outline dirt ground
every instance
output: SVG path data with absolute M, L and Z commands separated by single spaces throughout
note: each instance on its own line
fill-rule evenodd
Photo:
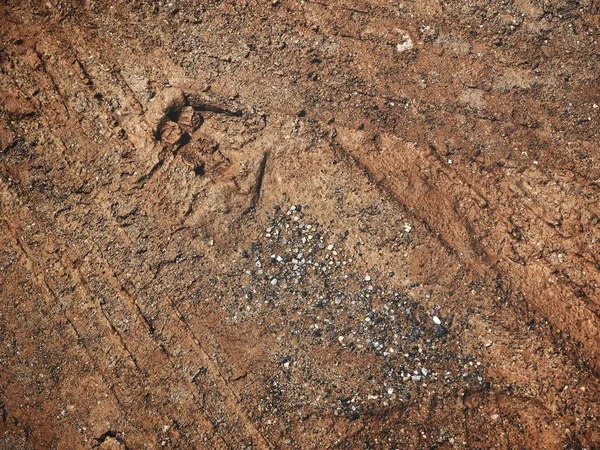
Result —
M 3 1 L 0 7 L 0 449 L 600 449 L 600 4 L 592 0 L 420 1 L 346 0 L 186 1 Z

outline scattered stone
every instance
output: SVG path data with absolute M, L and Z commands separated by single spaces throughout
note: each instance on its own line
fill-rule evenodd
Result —
M 235 309 L 235 320 L 247 320 L 253 317 L 260 322 L 268 314 L 271 320 L 281 317 L 281 326 L 287 327 L 294 323 L 294 333 L 305 333 L 314 345 L 330 346 L 335 343 L 346 352 L 369 355 L 381 364 L 383 377 L 372 381 L 373 385 L 382 385 L 384 396 L 372 396 L 370 400 L 395 401 L 396 397 L 404 398 L 404 389 L 418 389 L 414 384 L 406 385 L 410 381 L 437 389 L 455 388 L 457 383 L 467 384 L 484 382 L 477 368 L 463 369 L 470 361 L 461 355 L 452 354 L 453 342 L 436 340 L 448 333 L 439 316 L 439 306 L 430 311 L 408 292 L 398 291 L 388 285 L 388 277 L 380 284 L 373 281 L 371 275 L 358 272 L 351 257 L 331 242 L 331 235 L 320 226 L 307 220 L 304 209 L 297 205 L 279 208 L 248 251 L 248 259 L 241 258 L 237 260 L 242 272 L 248 274 L 249 279 L 235 287 L 237 295 L 226 296 L 223 307 Z M 395 379 L 388 370 L 393 367 L 403 367 L 403 372 Z M 411 225 L 401 222 L 399 235 L 413 229 Z M 432 322 L 434 338 L 426 331 L 425 324 Z M 367 395 L 366 384 L 358 397 L 365 401 Z M 347 417 L 351 412 L 343 408 L 336 413 Z M 282 378 L 277 383 L 287 386 L 289 382 Z M 287 365 L 280 361 L 282 368 L 292 367 L 292 362 Z M 446 373 L 442 379 L 438 379 L 437 373 Z M 431 299 L 431 293 L 426 293 L 426 298 Z
M 400 29 L 396 30 L 400 33 L 402 41 L 397 44 L 396 48 L 397 52 L 402 53 L 412 49 L 414 46 L 413 42 L 408 32 L 404 30 L 398 30 Z
M 437 338 L 440 338 L 448 334 L 448 330 L 442 325 L 438 324 L 436 324 L 434 329 L 434 333 Z

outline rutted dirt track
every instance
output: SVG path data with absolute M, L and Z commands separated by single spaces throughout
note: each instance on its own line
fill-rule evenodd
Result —
M 531 448 L 563 449 L 600 448 L 600 292 L 600 109 L 599 6 L 593 1 L 422 2 L 344 1 L 84 2 L 4 1 L 0 10 L 0 448 L 204 449 Z

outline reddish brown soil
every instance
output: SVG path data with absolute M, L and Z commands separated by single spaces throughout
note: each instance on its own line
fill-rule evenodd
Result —
M 6 1 L 0 8 L 0 448 L 352 449 L 459 448 L 600 449 L 600 210 L 599 5 L 593 1 L 470 0 L 458 2 L 310 1 L 241 1 Z

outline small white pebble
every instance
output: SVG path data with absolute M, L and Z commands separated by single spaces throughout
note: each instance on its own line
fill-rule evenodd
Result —
M 276 285 L 278 281 L 277 278 L 273 278 L 271 281 L 272 286 L 273 285 Z
M 368 282 L 371 281 L 371 277 L 368 275 L 367 274 L 364 278 L 364 281 Z
M 434 315 L 432 319 L 434 323 L 440 325 L 441 323 L 441 321 L 438 316 Z

